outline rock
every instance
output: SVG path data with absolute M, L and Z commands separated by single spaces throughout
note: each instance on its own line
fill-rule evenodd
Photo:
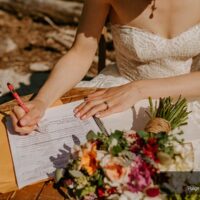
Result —
M 12 39 L 7 37 L 8 38 L 4 38 L 3 40 L 3 37 L 0 41 L 0 55 L 3 55 L 4 53 L 8 53 L 17 49 L 18 48 L 16 44 Z
M 3 70 L 4 69 L 0 69 L 0 96 L 1 96 L 9 92 L 8 87 L 7 89 L 7 84 L 8 82 L 12 83 L 15 87 L 15 89 L 17 89 L 19 88 L 21 83 L 23 83 L 25 85 L 29 85 L 30 83 L 30 78 L 31 74 L 30 73 L 24 74 L 18 73 L 15 69 L 11 68 L 10 68 Z
M 34 72 L 43 72 L 51 70 L 51 68 L 48 63 L 42 62 L 38 62 L 34 63 L 31 63 L 29 67 L 30 70 Z
M 17 45 L 16 44 L 11 38 L 7 38 L 5 41 L 6 45 L 6 53 L 13 51 L 16 49 L 17 49 Z

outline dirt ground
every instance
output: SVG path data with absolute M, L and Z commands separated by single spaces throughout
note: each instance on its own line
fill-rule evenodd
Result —
M 27 17 L 20 19 L 15 16 L 0 10 L 0 103 L 3 103 L 11 98 L 8 92 L 6 84 L 8 81 L 15 85 L 16 89 L 18 89 L 21 95 L 25 95 L 38 90 L 45 81 L 50 71 L 61 56 L 65 54 L 71 45 L 72 44 L 76 28 L 71 26 L 54 27 L 48 23 L 34 22 L 31 18 Z M 96 75 L 97 71 L 97 65 L 93 64 L 90 71 L 89 70 L 88 76 L 92 77 Z M 60 32 L 67 32 L 66 33 L 67 38 L 64 43 L 58 40 Z M 60 31 L 56 28 L 62 29 Z

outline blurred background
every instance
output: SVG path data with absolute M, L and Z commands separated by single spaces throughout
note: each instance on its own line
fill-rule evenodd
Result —
M 47 78 L 50 72 L 59 58 L 65 54 L 70 48 L 73 42 L 83 6 L 83 0 L 0 0 L 0 104 L 1 104 L 13 98 L 9 95 L 6 83 L 8 82 L 12 83 L 21 96 L 37 92 Z M 84 79 L 89 80 L 96 76 L 103 67 L 107 64 L 112 63 L 115 59 L 113 48 L 112 39 L 108 25 L 105 29 L 100 42 L 98 50 L 91 67 Z

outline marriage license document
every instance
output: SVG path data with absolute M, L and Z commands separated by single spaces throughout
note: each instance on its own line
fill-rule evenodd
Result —
M 83 121 L 79 119 L 74 117 L 73 109 L 80 103 L 80 101 L 66 104 L 48 109 L 44 116 L 39 124 L 38 130 L 34 131 L 29 135 L 21 136 L 17 135 L 12 129 L 11 120 L 7 120 L 7 128 L 10 145 L 14 166 L 15 172 L 18 188 L 21 188 L 27 185 L 35 183 L 53 176 L 56 168 L 61 168 L 65 167 L 70 155 L 71 149 L 74 145 L 74 144 L 79 145 L 86 141 L 86 135 L 91 129 L 95 132 L 99 132 L 100 130 L 93 118 Z

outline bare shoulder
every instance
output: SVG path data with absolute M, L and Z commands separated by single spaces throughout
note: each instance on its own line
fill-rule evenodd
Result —
M 88 37 L 89 36 L 96 39 L 99 39 L 101 33 L 107 17 L 109 13 L 111 3 L 110 5 L 110 1 L 112 0 L 85 0 L 84 2 L 84 6 L 81 18 L 80 19 L 79 27 L 78 29 L 78 33 L 84 33 L 84 35 Z

